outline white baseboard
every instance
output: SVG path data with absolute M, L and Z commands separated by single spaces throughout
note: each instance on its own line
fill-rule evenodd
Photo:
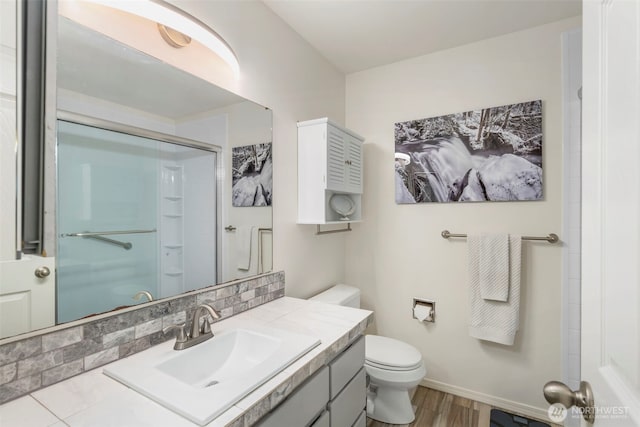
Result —
M 466 398 L 493 406 L 497 408 L 503 409 L 515 414 L 533 418 L 548 422 L 547 408 L 539 408 L 486 394 L 436 381 L 428 379 L 423 379 L 421 385 L 425 387 Z

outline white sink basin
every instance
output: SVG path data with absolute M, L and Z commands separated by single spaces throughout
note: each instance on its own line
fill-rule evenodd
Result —
M 112 364 L 104 368 L 104 373 L 196 423 L 205 425 L 252 391 L 277 374 L 320 343 L 317 338 L 278 329 L 261 327 L 248 329 L 235 329 L 222 332 L 206 341 L 188 349 L 179 351 L 173 350 L 173 341 L 165 343 Z

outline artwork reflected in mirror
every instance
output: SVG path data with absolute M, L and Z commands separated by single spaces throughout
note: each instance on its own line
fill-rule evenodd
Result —
M 233 170 L 232 195 L 232 203 L 234 207 L 271 206 L 272 202 L 273 175 L 272 154 L 272 143 L 264 143 L 233 148 L 232 157 Z
M 55 171 L 56 178 L 45 182 L 44 192 L 55 195 L 44 210 L 55 213 L 55 220 L 44 229 L 47 259 L 55 259 L 55 272 L 47 280 L 55 280 L 56 293 L 46 304 L 55 306 L 55 324 L 92 316 L 99 313 L 176 295 L 192 290 L 272 271 L 272 186 L 265 184 L 272 169 L 270 144 L 268 159 L 260 157 L 264 182 L 261 193 L 269 202 L 248 213 L 232 206 L 232 149 L 272 139 L 272 115 L 271 110 L 225 90 L 128 45 L 60 14 L 57 25 L 56 68 L 56 134 L 47 140 L 47 149 L 55 152 L 55 164 L 45 164 L 44 168 Z M 0 337 L 4 338 L 34 329 L 25 324 Z

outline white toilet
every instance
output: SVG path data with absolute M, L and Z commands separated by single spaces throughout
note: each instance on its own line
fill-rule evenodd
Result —
M 365 369 L 370 379 L 367 403 L 367 416 L 378 421 L 391 424 L 408 424 L 415 420 L 415 415 L 411 403 L 410 391 L 419 384 L 426 374 L 426 370 L 420 352 L 412 346 L 401 341 L 386 337 L 374 335 L 365 335 Z M 309 299 L 311 300 L 356 308 L 360 308 L 360 291 L 355 287 L 339 284 Z

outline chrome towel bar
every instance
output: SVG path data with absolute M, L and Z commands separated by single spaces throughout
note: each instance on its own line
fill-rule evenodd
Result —
M 550 235 L 544 236 L 522 236 L 522 240 L 542 241 L 546 241 L 553 244 L 559 242 L 559 235 L 552 233 L 548 234 Z M 446 239 L 451 238 L 466 238 L 468 234 L 456 234 L 452 233 L 447 230 L 443 230 L 441 233 L 441 236 Z
M 321 230 L 321 228 L 319 224 L 317 226 L 317 230 L 315 234 L 318 235 L 332 234 L 335 233 L 348 232 L 352 231 L 351 224 L 347 222 L 347 228 L 338 229 L 326 230 Z
M 227 226 L 224 229 L 229 232 L 233 232 L 236 231 L 237 228 L 235 226 L 231 225 Z M 264 232 L 272 232 L 272 228 L 258 228 L 258 231 L 259 233 Z

